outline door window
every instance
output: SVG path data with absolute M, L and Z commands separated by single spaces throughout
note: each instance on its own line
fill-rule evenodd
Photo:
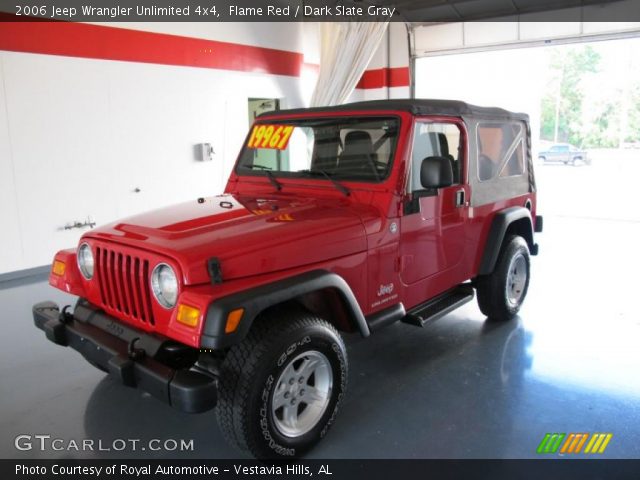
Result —
M 411 191 L 423 190 L 420 180 L 420 170 L 422 162 L 426 157 L 438 156 L 447 158 L 451 163 L 453 174 L 453 184 L 460 184 L 461 170 L 461 133 L 459 128 L 455 123 L 433 122 L 417 122 L 415 129 L 412 152 L 412 162 L 410 186 Z

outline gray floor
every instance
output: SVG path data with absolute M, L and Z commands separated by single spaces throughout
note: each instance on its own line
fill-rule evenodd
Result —
M 507 324 L 487 323 L 473 302 L 424 330 L 404 324 L 394 325 L 365 340 L 349 337 L 350 377 L 348 394 L 334 428 L 310 456 L 318 458 L 531 458 L 546 432 L 609 432 L 614 435 L 603 457 L 640 459 L 640 322 L 638 286 L 640 219 L 635 194 L 640 165 L 633 151 L 595 156 L 592 167 L 540 166 L 537 170 L 541 212 L 545 214 L 545 231 L 539 238 L 542 253 L 533 260 L 531 289 L 519 319 Z M 176 412 L 151 398 L 112 382 L 73 351 L 50 344 L 31 323 L 31 304 L 44 299 L 73 303 L 42 281 L 0 284 L 2 343 L 0 350 L 0 457 L 195 457 L 226 458 L 239 456 L 223 442 L 213 413 L 192 416 Z M 122 452 L 17 451 L 13 445 L 16 434 L 44 434 L 70 441 L 94 440 L 108 447 L 114 439 L 157 439 L 194 440 L 193 452 L 133 451 L 131 447 Z

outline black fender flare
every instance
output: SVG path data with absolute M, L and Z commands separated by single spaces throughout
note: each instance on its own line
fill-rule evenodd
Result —
M 525 218 L 528 222 L 527 230 L 525 238 L 531 250 L 534 248 L 533 239 L 533 226 L 531 213 L 527 208 L 517 206 L 507 208 L 496 213 L 493 219 L 485 244 L 483 256 L 480 265 L 478 275 L 486 275 L 493 272 L 506 233 L 510 225 Z
M 252 288 L 214 300 L 209 306 L 205 317 L 200 344 L 202 348 L 219 349 L 228 347 L 238 343 L 246 336 L 256 317 L 264 310 L 275 305 L 291 300 L 304 294 L 326 289 L 335 289 L 339 294 L 349 312 L 352 324 L 363 337 L 367 337 L 370 333 L 368 325 L 361 309 L 350 287 L 342 277 L 326 270 L 313 270 L 281 280 Z M 225 333 L 225 329 L 227 318 L 230 312 L 243 307 L 244 312 L 236 330 L 231 333 Z

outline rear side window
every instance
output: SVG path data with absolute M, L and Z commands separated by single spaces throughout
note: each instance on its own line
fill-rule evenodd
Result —
M 524 129 L 522 124 L 518 122 L 492 122 L 478 124 L 477 131 L 478 161 L 478 177 L 480 181 L 487 181 L 492 179 L 523 175 L 525 170 L 524 153 Z

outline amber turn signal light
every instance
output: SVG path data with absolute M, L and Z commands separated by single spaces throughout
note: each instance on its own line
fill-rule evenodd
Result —
M 178 322 L 188 326 L 193 327 L 197 326 L 200 318 L 200 310 L 196 308 L 187 305 L 179 304 L 176 319 Z
M 239 324 L 244 312 L 244 308 L 240 308 L 230 312 L 228 315 L 226 324 L 225 329 L 225 333 L 233 333 L 237 328 Z
M 52 273 L 58 276 L 63 276 L 66 270 L 66 265 L 63 261 L 55 260 L 52 267 Z

